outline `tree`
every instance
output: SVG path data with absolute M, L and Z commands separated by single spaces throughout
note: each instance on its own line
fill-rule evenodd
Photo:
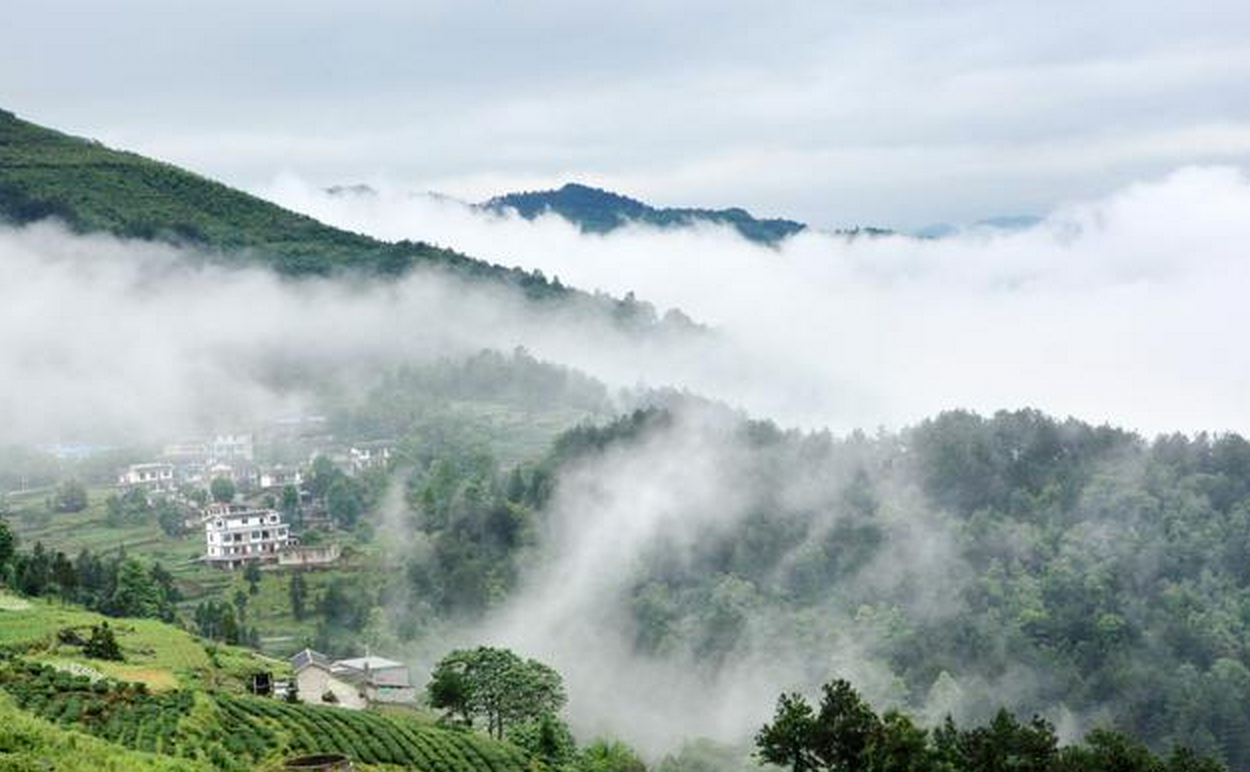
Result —
M 146 491 L 140 487 L 134 487 L 125 491 L 121 496 L 111 495 L 106 499 L 106 524 L 112 527 L 121 527 L 142 522 L 152 513 L 152 507 L 148 500 Z
M 243 575 L 249 586 L 248 590 L 249 594 L 254 596 L 259 593 L 259 584 L 262 578 L 259 563 L 258 561 L 252 561 L 247 563 Z
M 83 654 L 90 658 L 123 662 L 124 658 L 113 632 L 106 621 L 98 626 L 92 626 L 91 636 L 83 648 Z
M 822 686 L 822 698 L 811 737 L 811 750 L 823 768 L 836 772 L 856 772 L 864 768 L 869 748 L 880 727 L 879 719 L 849 683 L 843 679 L 838 679 Z
M 80 512 L 88 507 L 88 496 L 86 488 L 79 482 L 71 479 L 62 482 L 57 488 L 51 502 L 53 511 L 64 513 Z
M 292 613 L 294 617 L 297 621 L 302 621 L 305 617 L 307 609 L 306 607 L 307 599 L 307 585 L 303 575 L 300 571 L 292 575 L 289 585 L 289 596 Z
M 507 733 L 507 740 L 526 751 L 530 756 L 539 760 L 549 769 L 563 769 L 576 758 L 576 743 L 567 724 L 554 715 L 546 714 L 536 719 L 513 725 Z
M 327 513 L 336 524 L 346 529 L 354 528 L 364 509 L 364 501 L 358 484 L 349 478 L 343 477 L 331 483 L 327 491 L 325 499 Z
M 16 563 L 17 587 L 21 593 L 32 596 L 40 596 L 45 593 L 51 580 L 51 559 L 41 542 L 37 542 L 31 552 L 25 555 L 19 555 Z
M 182 536 L 185 531 L 185 518 L 180 508 L 175 504 L 164 498 L 160 498 L 155 505 L 158 525 L 167 536 L 174 537 Z
M 281 510 L 287 523 L 293 526 L 298 526 L 302 525 L 300 505 L 300 499 L 298 489 L 292 485 L 287 485 L 282 489 Z
M 0 516 L 0 581 L 9 581 L 10 570 L 13 565 L 17 550 L 17 541 L 8 524 L 6 519 Z
M 807 772 L 818 766 L 812 751 L 815 726 L 815 715 L 812 708 L 800 694 L 793 693 L 780 695 L 773 721 L 760 729 L 755 738 L 757 756 L 761 761 L 789 768 L 793 772 Z
M 72 602 L 77 598 L 78 576 L 73 564 L 63 552 L 57 551 L 53 557 L 51 565 L 51 578 L 57 592 L 63 603 Z
M 237 613 L 237 618 L 240 625 L 243 625 L 246 621 L 248 602 L 248 595 L 241 590 L 236 590 L 232 599 L 233 605 Z
M 137 559 L 127 558 L 122 560 L 117 569 L 116 585 L 108 603 L 107 612 L 116 616 L 145 617 L 160 617 L 162 606 L 160 589 L 148 571 Z
M 229 503 L 234 500 L 236 493 L 236 488 L 232 480 L 226 477 L 216 477 L 210 483 L 209 493 L 214 501 L 220 503 Z
M 475 718 L 485 719 L 488 734 L 502 740 L 509 725 L 557 713 L 565 704 L 566 698 L 561 677 L 550 667 L 534 660 L 524 660 L 508 649 L 481 646 L 471 650 L 457 650 L 450 653 L 437 665 L 433 674 L 429 693 L 433 707 L 446 709 L 451 715 L 459 715 L 467 722 Z
M 646 772 L 646 766 L 630 747 L 619 741 L 600 738 L 591 742 L 577 755 L 575 766 L 579 772 Z
M 472 724 L 471 694 L 467 678 L 462 663 L 449 657 L 444 658 L 436 667 L 427 686 L 427 699 L 432 708 L 445 710 L 447 717 L 466 725 Z

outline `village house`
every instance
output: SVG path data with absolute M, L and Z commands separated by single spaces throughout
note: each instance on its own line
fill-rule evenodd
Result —
M 289 485 L 297 487 L 303 484 L 304 478 L 303 472 L 298 468 L 293 468 L 277 465 L 259 471 L 257 479 L 259 489 L 274 489 L 283 488 Z
M 151 492 L 172 490 L 176 487 L 174 468 L 171 464 L 163 463 L 144 463 L 130 466 L 118 476 L 118 485 L 125 488 L 142 487 Z
M 357 710 L 365 708 L 371 703 L 411 703 L 416 701 L 415 689 L 412 685 L 408 667 L 402 663 L 368 654 L 364 657 L 334 661 L 325 655 L 306 648 L 291 657 L 290 663 L 295 672 L 299 697 L 302 701 L 312 704 L 332 704 Z
M 292 544 L 288 526 L 283 522 L 280 514 L 274 510 L 253 508 L 243 505 L 226 504 L 207 506 L 203 520 L 206 540 L 205 560 L 211 565 L 232 569 L 253 561 L 276 562 L 281 552 Z
M 370 469 L 385 467 L 391 456 L 392 448 L 390 441 L 373 441 L 375 442 L 360 443 L 350 447 L 348 453 L 349 470 L 355 475 Z

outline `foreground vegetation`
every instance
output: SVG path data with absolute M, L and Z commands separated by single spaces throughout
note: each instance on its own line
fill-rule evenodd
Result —
M 135 751 L 40 719 L 16 707 L 8 697 L 0 695 L 0 768 L 8 772 L 43 772 L 52 769 L 62 772 L 210 772 L 211 766 L 203 762 Z
M 995 772 L 1013 770 L 1036 772 L 1222 772 L 1222 766 L 1185 748 L 1174 748 L 1166 758 L 1157 757 L 1146 746 L 1126 736 L 1104 730 L 1093 730 L 1080 742 L 1061 747 L 1053 726 L 1039 717 L 1023 724 L 1008 711 L 1000 710 L 986 726 L 961 729 L 950 719 L 931 731 L 919 727 L 906 715 L 894 710 L 879 718 L 847 681 L 826 683 L 819 706 L 815 709 L 800 695 L 790 694 L 780 697 L 773 722 L 764 726 L 755 738 L 759 759 L 798 772 Z

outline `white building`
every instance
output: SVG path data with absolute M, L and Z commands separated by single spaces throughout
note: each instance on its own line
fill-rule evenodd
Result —
M 304 476 L 300 468 L 291 468 L 280 466 L 274 466 L 260 471 L 258 475 L 258 486 L 263 489 L 283 488 L 289 485 L 298 487 L 304 482 Z
M 223 434 L 214 436 L 209 445 L 209 455 L 215 461 L 220 462 L 240 460 L 250 462 L 254 460 L 254 448 L 253 437 L 249 432 L 239 434 Z
M 349 449 L 348 458 L 351 471 L 355 474 L 373 468 L 384 467 L 390 458 L 392 449 L 390 444 L 386 442 L 371 442 L 351 446 Z
M 206 559 L 210 564 L 228 568 L 235 568 L 249 561 L 276 561 L 280 552 L 286 548 L 291 542 L 288 526 L 282 522 L 281 515 L 273 510 L 252 508 L 240 505 L 217 505 L 206 508 L 204 522 L 206 538 Z
M 174 468 L 171 464 L 163 463 L 144 463 L 130 466 L 118 476 L 118 485 L 124 487 L 132 487 L 141 486 L 150 491 L 169 490 L 174 488 L 175 484 Z
M 410 703 L 416 701 L 416 694 L 411 682 L 409 668 L 402 663 L 376 656 L 371 656 L 335 661 L 310 649 L 306 649 L 291 657 L 290 662 L 295 671 L 300 700 L 314 704 L 334 704 L 354 709 L 362 709 L 370 703 Z

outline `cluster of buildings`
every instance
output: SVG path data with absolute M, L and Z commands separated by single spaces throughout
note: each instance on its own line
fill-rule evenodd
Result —
M 305 467 L 301 465 L 261 464 L 256 462 L 254 436 L 249 433 L 215 435 L 203 440 L 165 445 L 158 460 L 131 465 L 118 474 L 117 485 L 123 488 L 142 487 L 153 493 L 171 492 L 188 487 L 206 487 L 213 479 L 226 478 L 241 488 L 253 491 L 275 491 L 289 486 L 300 487 L 305 481 Z M 346 445 L 313 444 L 307 455 L 309 463 L 317 456 L 324 456 L 349 473 L 355 475 L 386 466 L 391 458 L 393 443 L 387 439 Z
M 191 512 L 184 524 L 189 530 L 203 530 L 205 542 L 204 560 L 212 566 L 235 569 L 254 561 L 292 567 L 318 566 L 333 563 L 341 556 L 338 545 L 301 545 L 280 511 L 253 503 L 214 503 L 198 508 L 185 492 L 194 488 L 207 489 L 214 479 L 230 479 L 243 494 L 242 499 L 254 502 L 262 500 L 260 494 L 279 494 L 290 486 L 299 491 L 301 508 L 310 503 L 303 486 L 306 481 L 305 466 L 256 463 L 256 441 L 251 433 L 232 433 L 164 446 L 159 460 L 132 465 L 118 473 L 117 484 L 124 489 L 141 488 L 149 494 L 164 494 L 185 505 Z M 392 455 L 391 441 L 364 442 L 345 446 L 325 442 L 288 444 L 279 440 L 287 451 L 301 448 L 309 453 L 309 461 L 322 455 L 353 476 L 386 466 Z M 304 513 L 304 524 L 317 522 L 317 510 Z

